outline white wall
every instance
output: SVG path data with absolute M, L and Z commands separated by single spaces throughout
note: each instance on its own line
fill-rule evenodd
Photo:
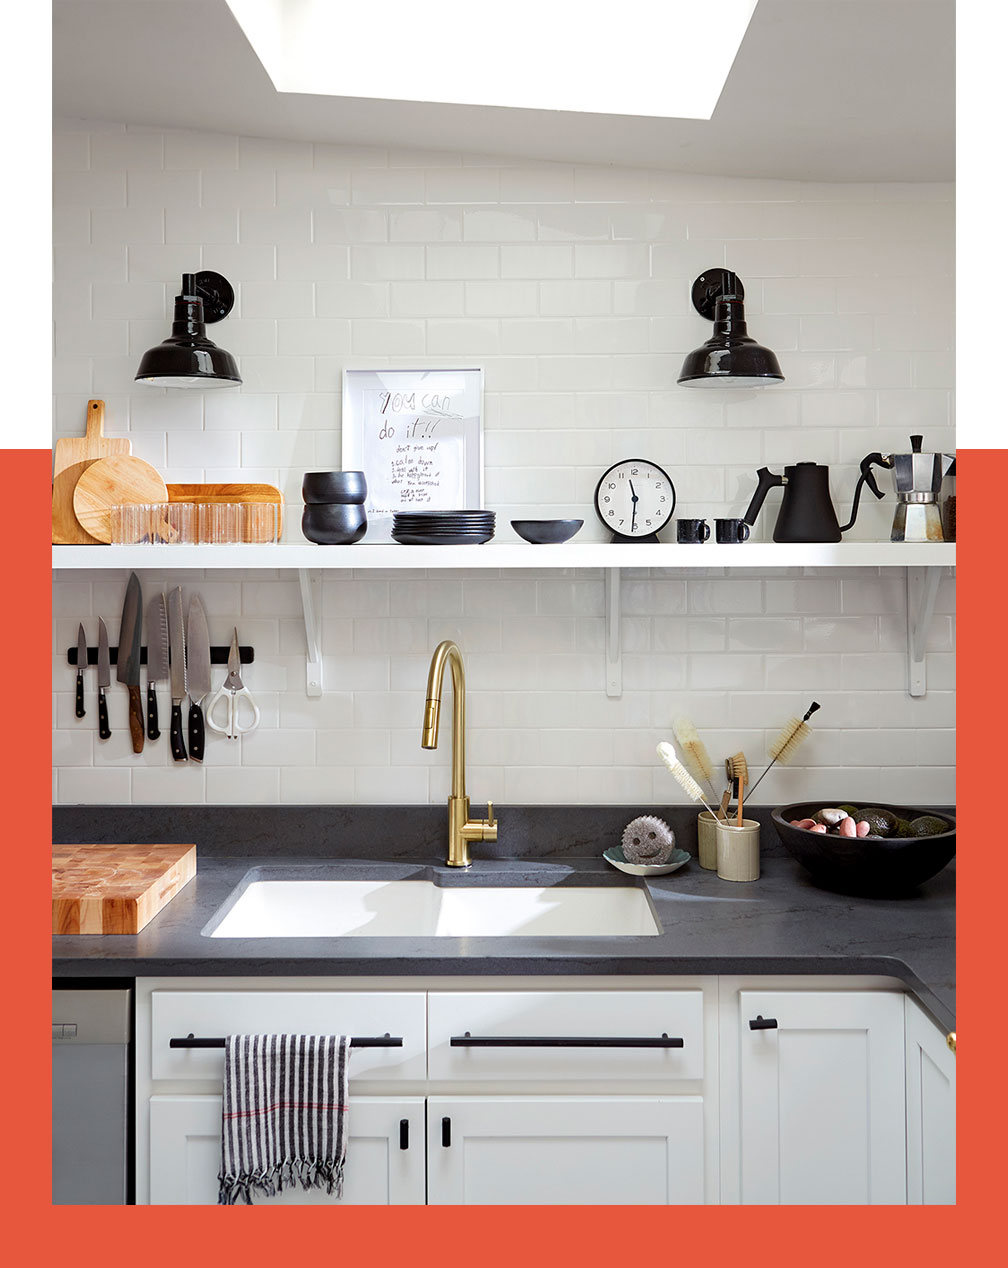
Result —
M 949 185 L 831 185 L 707 178 L 613 169 L 66 123 L 55 131 L 55 435 L 81 435 L 87 398 L 106 400 L 106 432 L 123 435 L 170 480 L 260 479 L 280 484 L 289 502 L 287 539 L 298 540 L 301 473 L 340 465 L 340 376 L 344 365 L 478 361 L 485 366 L 486 504 L 497 511 L 500 537 L 515 514 L 584 516 L 582 539 L 603 537 L 589 507 L 600 470 L 622 456 L 650 456 L 673 475 L 681 514 L 741 514 L 755 485 L 755 467 L 804 460 L 830 463 L 837 510 L 846 512 L 862 455 L 905 449 L 909 432 L 924 432 L 926 448 L 953 449 L 953 187 Z M 455 636 L 468 657 L 470 790 L 473 800 L 666 804 L 682 797 L 653 754 L 675 715 L 689 713 L 717 758 L 742 748 L 756 768 L 780 725 L 816 697 L 823 706 L 798 764 L 765 780 L 760 801 L 818 796 L 937 802 L 954 800 L 954 581 L 942 581 L 930 643 L 927 697 L 906 696 L 902 576 L 885 572 L 633 573 L 624 581 L 624 697 L 604 696 L 601 573 L 403 573 L 326 580 L 322 590 L 326 696 L 307 700 L 297 584 L 289 575 L 188 574 L 178 579 L 205 598 L 214 642 L 225 642 L 234 619 L 257 656 L 246 677 L 263 707 L 263 727 L 236 746 L 212 739 L 204 767 L 173 767 L 165 742 L 130 753 L 123 688 L 110 689 L 114 738 L 105 744 L 73 714 L 73 673 L 64 656 L 83 618 L 93 644 L 100 614 L 115 638 L 125 576 L 67 573 L 54 584 L 54 800 L 73 802 L 422 802 L 447 796 L 447 752 L 423 753 L 418 736 L 428 656 L 439 637 Z M 164 337 L 182 271 L 220 270 L 236 287 L 236 312 L 209 333 L 240 359 L 242 389 L 165 393 L 132 383 L 141 352 Z M 788 382 L 758 393 L 690 390 L 674 384 L 683 355 L 710 334 L 689 303 L 690 282 L 707 267 L 731 266 L 744 280 L 751 333 L 777 350 Z M 893 499 L 865 506 L 852 538 L 887 538 Z M 772 494 L 756 535 L 769 538 L 777 496 Z M 144 574 L 146 592 L 173 579 Z

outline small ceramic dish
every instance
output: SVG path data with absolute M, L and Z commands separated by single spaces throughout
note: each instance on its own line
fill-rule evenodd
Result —
M 691 856 L 688 852 L 677 848 L 665 864 L 639 864 L 628 862 L 624 855 L 622 846 L 615 846 L 604 851 L 603 858 L 614 867 L 627 874 L 639 876 L 656 876 L 670 873 L 677 870 L 690 860 Z
M 575 536 L 583 525 L 583 519 L 552 519 L 548 520 L 511 520 L 511 526 L 520 537 L 533 544 L 553 544 L 565 542 Z

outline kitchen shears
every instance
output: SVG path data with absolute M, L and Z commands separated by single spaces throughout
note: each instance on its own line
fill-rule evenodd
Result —
M 251 694 L 243 684 L 240 670 L 241 664 L 237 629 L 235 626 L 229 650 L 227 675 L 224 682 L 212 698 L 205 714 L 206 723 L 215 731 L 226 734 L 229 739 L 234 739 L 256 728 L 260 721 L 260 711 Z M 239 716 L 243 699 L 251 710 L 251 721 L 244 724 Z M 216 723 L 214 716 L 222 700 L 226 714 L 226 725 Z

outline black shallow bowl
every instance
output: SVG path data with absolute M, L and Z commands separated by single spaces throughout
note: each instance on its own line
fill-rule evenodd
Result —
M 302 532 L 307 539 L 317 544 L 353 544 L 365 535 L 367 524 L 365 511 L 363 505 L 338 505 L 309 504 L 304 507 L 302 518 Z
M 342 504 L 348 505 L 365 503 L 367 496 L 367 487 L 364 471 L 322 471 L 305 473 L 302 482 L 302 495 L 304 503 L 325 505 Z
M 955 855 L 956 831 L 955 818 L 948 813 L 875 802 L 868 806 L 891 810 L 908 821 L 923 814 L 932 814 L 949 824 L 948 830 L 935 836 L 919 838 L 889 838 L 873 840 L 818 833 L 792 826 L 790 820 L 810 818 L 824 806 L 838 803 L 819 800 L 814 802 L 797 803 L 773 810 L 771 816 L 779 837 L 787 850 L 811 875 L 816 884 L 845 893 L 877 897 L 899 896 L 913 889 L 942 870 Z
M 511 525 L 519 536 L 533 544 L 552 544 L 565 542 L 575 536 L 583 525 L 583 519 L 552 519 L 548 520 L 512 520 Z

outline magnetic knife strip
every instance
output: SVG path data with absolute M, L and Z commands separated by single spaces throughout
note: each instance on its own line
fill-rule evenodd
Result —
M 230 650 L 230 645 L 210 647 L 210 659 L 212 664 L 227 664 Z M 248 664 L 254 662 L 254 650 L 252 646 L 243 645 L 239 647 L 240 660 L 242 664 Z M 98 648 L 89 646 L 87 650 L 87 665 L 98 665 Z M 67 649 L 67 660 L 70 665 L 76 665 L 78 659 L 76 646 Z M 109 651 L 110 666 L 117 664 L 118 654 L 118 646 L 110 646 Z M 140 664 L 146 664 L 148 659 L 147 646 L 142 646 L 140 650 Z

